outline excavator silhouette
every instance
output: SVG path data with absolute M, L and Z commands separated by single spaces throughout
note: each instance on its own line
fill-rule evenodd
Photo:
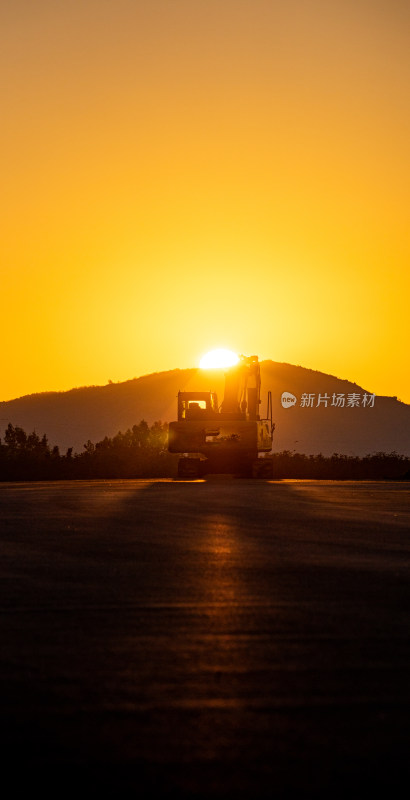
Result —
M 170 452 L 183 454 L 178 463 L 178 478 L 195 479 L 210 473 L 233 473 L 244 477 L 267 478 L 272 477 L 273 462 L 270 456 L 275 425 L 272 421 L 272 395 L 268 392 L 266 418 L 260 418 L 259 412 L 261 388 L 260 365 L 257 356 L 240 356 L 238 364 L 229 368 L 225 373 L 224 399 L 219 407 L 216 392 L 178 392 L 178 420 L 170 423 L 168 448 Z

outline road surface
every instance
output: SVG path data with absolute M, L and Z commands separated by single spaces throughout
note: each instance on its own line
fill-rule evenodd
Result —
M 162 796 L 260 798 L 356 796 L 379 788 L 395 796 L 401 781 L 409 778 L 410 718 L 410 483 L 400 482 L 247 481 L 227 477 L 194 482 L 146 480 L 0 484 L 1 554 L 0 572 L 1 710 L 2 771 L 11 770 L 16 787 L 77 791 L 81 789 L 130 791 L 143 798 L 156 791 Z

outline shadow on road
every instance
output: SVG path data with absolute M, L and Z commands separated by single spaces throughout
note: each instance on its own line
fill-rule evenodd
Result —
M 81 778 L 83 785 L 161 792 L 196 797 L 259 797 L 282 796 L 344 796 L 349 788 L 390 787 L 407 773 L 410 650 L 408 636 L 409 488 L 404 485 L 233 480 L 226 478 L 195 482 L 149 481 L 105 481 L 50 484 L 11 484 L 0 486 L 0 510 L 3 522 L 1 575 L 2 705 L 2 749 L 9 763 L 16 760 L 37 777 L 59 767 L 74 785 Z

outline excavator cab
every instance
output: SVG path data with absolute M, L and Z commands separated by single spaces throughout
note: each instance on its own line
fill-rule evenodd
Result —
M 204 420 L 215 417 L 218 413 L 218 402 L 216 393 L 212 392 L 178 392 L 178 421 L 200 419 Z

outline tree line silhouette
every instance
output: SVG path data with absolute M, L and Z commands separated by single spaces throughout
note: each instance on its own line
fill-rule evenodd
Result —
M 89 440 L 85 443 L 83 453 L 74 453 L 71 447 L 62 456 L 58 446 L 50 447 L 46 434 L 40 438 L 35 431 L 28 435 L 21 427 L 8 424 L 3 441 L 0 437 L 0 481 L 31 480 L 64 480 L 69 479 L 177 477 L 178 456 L 167 452 L 168 424 L 158 421 L 149 426 L 144 420 L 124 432 L 119 432 L 112 438 L 107 437 L 95 444 Z M 326 457 L 321 454 L 309 455 L 288 451 L 273 454 L 273 478 L 279 478 L 345 480 L 410 479 L 410 458 L 393 452 L 388 454 L 380 452 L 362 458 L 338 454 Z
M 73 453 L 73 448 L 69 448 L 64 455 L 60 453 L 58 446 L 50 447 L 46 435 L 40 438 L 35 431 L 29 435 L 20 427 L 9 424 L 5 432 L 4 441 L 0 440 L 0 480 L 47 480 L 97 478 L 120 478 L 167 477 L 176 474 L 177 457 L 167 452 L 168 423 L 155 422 L 151 427 L 143 420 L 124 433 L 120 432 L 111 438 L 107 437 L 95 444 L 89 440 L 85 443 L 83 453 Z

